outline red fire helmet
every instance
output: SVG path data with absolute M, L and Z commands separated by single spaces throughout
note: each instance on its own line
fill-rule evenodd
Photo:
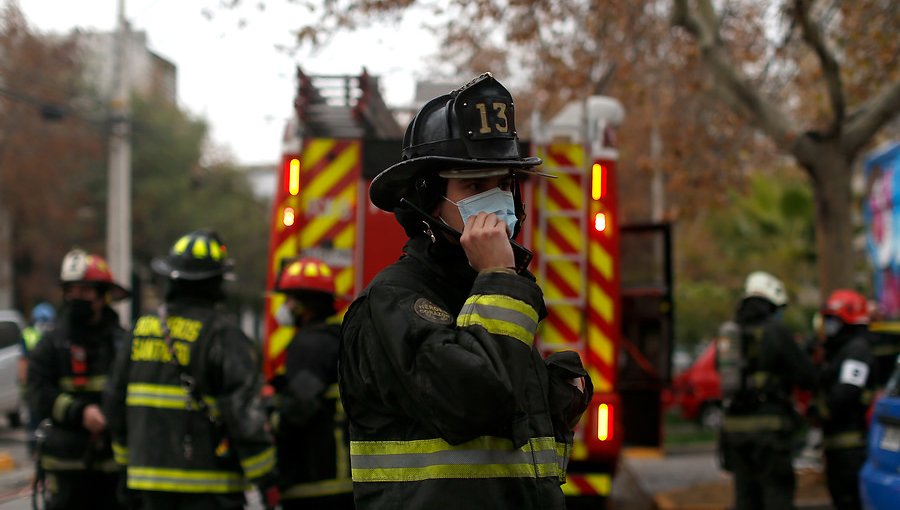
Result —
M 868 324 L 870 320 L 868 303 L 865 297 L 857 292 L 847 289 L 838 289 L 831 293 L 821 311 L 824 316 L 833 316 L 839 318 L 843 323 L 855 325 Z
M 335 294 L 335 284 L 333 271 L 329 266 L 319 259 L 308 257 L 293 261 L 284 267 L 276 280 L 275 291 L 289 294 L 294 293 L 317 292 L 331 295 Z

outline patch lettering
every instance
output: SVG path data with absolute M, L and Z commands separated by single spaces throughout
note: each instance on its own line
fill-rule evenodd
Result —
M 851 359 L 843 362 L 840 371 L 839 382 L 841 383 L 853 385 L 858 387 L 862 387 L 865 385 L 869 371 L 869 367 L 864 363 L 860 361 Z
M 445 325 L 449 325 L 453 323 L 453 317 L 447 312 L 445 310 L 424 298 L 419 298 L 415 303 L 413 308 L 416 314 L 423 319 L 438 324 Z

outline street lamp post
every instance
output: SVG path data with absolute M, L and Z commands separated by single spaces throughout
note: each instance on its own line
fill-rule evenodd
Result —
M 117 0 L 117 27 L 115 36 L 113 78 L 109 148 L 107 228 L 107 254 L 113 275 L 129 286 L 131 282 L 131 178 L 130 118 L 129 105 L 130 82 L 126 54 L 129 40 L 128 28 L 125 16 L 124 0 Z M 130 324 L 131 318 L 130 302 L 125 300 L 115 305 L 121 321 L 125 324 Z

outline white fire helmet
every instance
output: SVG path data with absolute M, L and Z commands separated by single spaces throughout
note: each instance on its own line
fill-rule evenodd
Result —
M 785 306 L 788 302 L 788 298 L 783 283 L 778 279 L 769 273 L 761 271 L 756 271 L 749 274 L 746 280 L 744 293 L 744 297 L 759 297 L 767 300 L 776 306 Z

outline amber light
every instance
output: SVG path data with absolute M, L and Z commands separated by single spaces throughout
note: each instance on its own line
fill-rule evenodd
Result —
M 298 195 L 300 190 L 300 159 L 294 158 L 289 161 L 288 184 L 288 192 L 294 196 Z
M 599 200 L 604 198 L 606 189 L 606 181 L 605 183 L 606 172 L 605 168 L 599 163 L 593 163 L 592 170 L 591 192 L 593 200 Z
M 597 415 L 597 421 L 598 425 L 597 432 L 597 436 L 600 441 L 606 441 L 612 438 L 613 428 L 612 426 L 613 410 L 610 405 L 603 403 L 598 406 Z

